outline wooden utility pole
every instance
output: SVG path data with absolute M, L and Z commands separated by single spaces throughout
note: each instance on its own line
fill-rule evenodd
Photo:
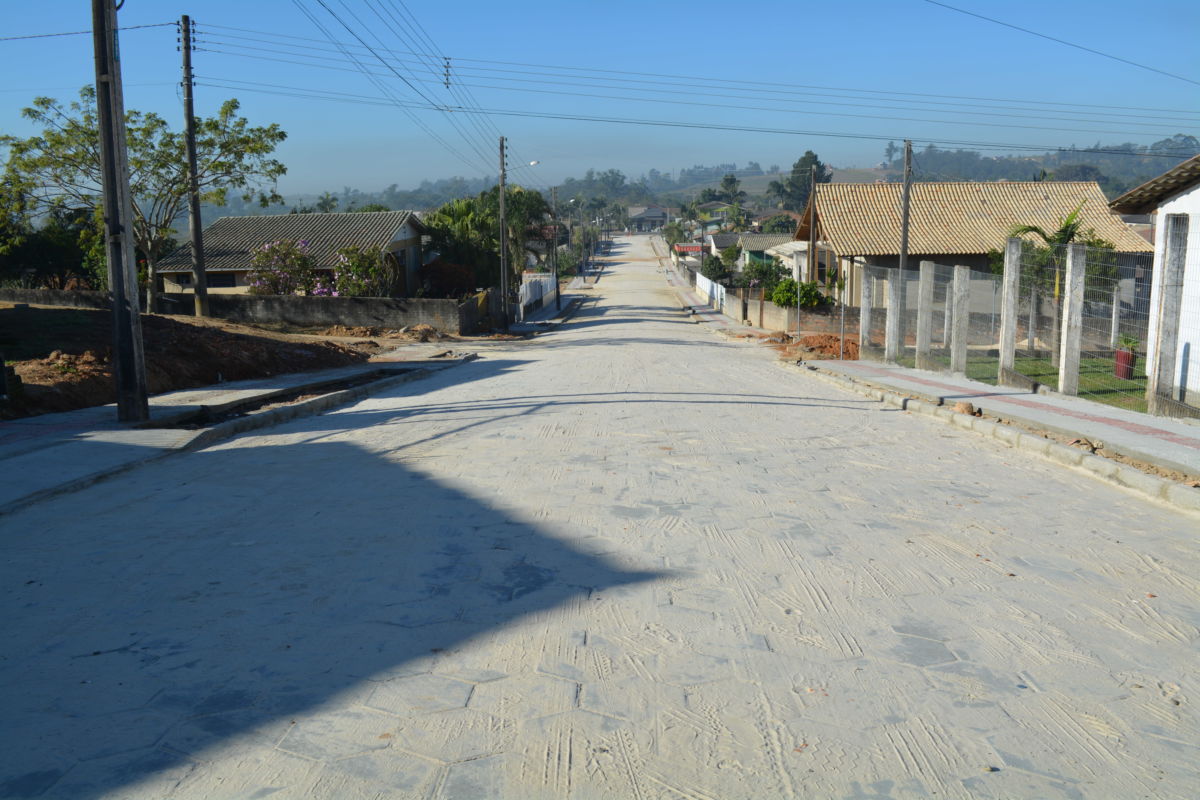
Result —
M 188 168 L 189 215 L 194 293 L 194 314 L 199 317 L 208 317 L 208 298 L 204 256 L 197 164 L 195 120 L 193 101 L 193 81 L 191 57 L 192 43 L 191 20 L 187 14 L 181 17 L 181 36 L 186 153 Z
M 114 350 L 114 369 L 117 392 L 118 420 L 125 422 L 142 422 L 149 418 L 142 334 L 138 304 L 132 205 L 129 183 L 126 137 L 114 0 L 92 0 L 97 109 L 103 193 L 103 224 L 113 316 Z
M 499 140 L 499 160 L 500 164 L 499 181 L 500 250 L 501 273 L 500 278 L 501 306 L 501 314 L 502 330 L 507 332 L 509 328 L 508 289 L 508 277 L 505 204 L 506 186 L 506 174 L 505 137 L 501 136 Z

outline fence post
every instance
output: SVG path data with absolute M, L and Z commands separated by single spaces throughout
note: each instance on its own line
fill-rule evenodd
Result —
M 1022 242 L 1019 238 L 1011 237 L 1006 241 L 1002 282 L 1001 327 L 1000 332 L 999 353 L 998 384 L 1005 385 L 1010 384 L 1015 366 L 1016 335 L 1018 320 L 1018 300 L 1020 277 Z
M 887 309 L 884 359 L 886 363 L 897 363 L 902 349 L 902 341 L 903 331 L 901 318 L 903 314 L 901 296 L 903 288 L 901 277 L 901 271 L 897 268 L 888 268 L 887 273 Z
M 933 261 L 920 261 L 918 292 L 918 310 L 916 336 L 916 368 L 929 370 L 934 369 L 930 355 L 932 339 L 932 320 L 935 272 L 936 267 Z
M 967 365 L 970 286 L 970 267 L 962 265 L 955 265 L 951 293 L 952 302 L 947 303 L 948 307 L 953 306 L 950 336 L 951 372 L 965 374 Z
M 1121 301 L 1122 291 L 1119 276 L 1113 289 L 1110 334 L 1110 347 L 1115 350 L 1118 346 L 1120 338 L 1121 308 Z
M 863 350 L 870 347 L 871 315 L 873 299 L 873 279 L 867 271 L 868 268 L 864 264 L 861 274 L 860 303 L 860 321 L 859 325 L 860 345 L 860 359 L 863 354 Z
M 1166 214 L 1165 235 L 1165 250 L 1162 261 L 1161 273 L 1153 276 L 1154 283 L 1160 287 L 1155 325 L 1152 330 L 1153 344 L 1149 354 L 1146 395 L 1148 410 L 1151 414 L 1166 414 L 1172 405 L 1178 343 L 1178 335 L 1182 306 L 1183 277 L 1189 224 L 1188 214 Z
M 1060 329 L 1060 347 L 1058 389 L 1061 394 L 1077 395 L 1079 388 L 1082 322 L 1082 309 L 1084 297 L 1084 279 L 1086 267 L 1086 248 L 1080 244 L 1068 245 L 1064 283 L 1064 301 Z

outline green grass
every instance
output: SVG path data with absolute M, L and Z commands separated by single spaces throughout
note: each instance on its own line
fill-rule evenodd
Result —
M 1079 384 L 1079 396 L 1093 401 L 1144 413 L 1148 410 L 1145 398 L 1146 380 L 1144 357 L 1139 357 L 1134 369 L 1133 379 L 1125 380 L 1115 377 L 1113 358 L 1081 358 Z M 1034 381 L 1056 390 L 1058 385 L 1058 368 L 1051 365 L 1049 358 L 1017 358 L 1014 365 L 1015 371 Z M 993 385 L 997 385 L 998 359 L 990 356 L 969 356 L 965 375 L 970 379 Z M 943 370 L 949 371 L 949 357 L 934 350 L 933 359 Z M 900 365 L 911 367 L 915 365 L 913 356 L 906 355 L 899 360 Z

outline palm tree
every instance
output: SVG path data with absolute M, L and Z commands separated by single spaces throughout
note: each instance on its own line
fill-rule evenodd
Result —
M 1065 247 L 1081 237 L 1083 221 L 1080 213 L 1087 200 L 1083 200 L 1073 211 L 1060 219 L 1058 228 L 1050 231 L 1036 225 L 1016 225 L 1008 232 L 1011 237 L 1019 237 L 1031 234 L 1039 238 L 1044 243 L 1045 251 L 1041 259 L 1053 274 L 1053 288 L 1051 308 L 1051 364 L 1057 366 L 1059 362 L 1060 312 L 1060 299 L 1062 272 L 1065 261 Z M 1039 283 L 1045 289 L 1049 279 L 1043 266 L 1038 265 L 1030 282 L 1031 298 L 1029 346 L 1034 349 L 1033 331 L 1037 310 L 1036 295 Z

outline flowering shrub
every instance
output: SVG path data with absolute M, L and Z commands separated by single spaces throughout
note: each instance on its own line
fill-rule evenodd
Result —
M 308 242 L 304 240 L 290 240 L 284 239 L 264 244 L 253 253 L 251 263 L 253 267 L 248 276 L 250 293 L 286 295 L 299 293 L 312 295 L 319 284 L 308 250 Z
M 348 246 L 337 250 L 337 262 L 330 291 L 334 295 L 380 297 L 389 295 L 393 277 L 386 267 L 381 249 L 377 247 L 364 248 L 357 246 Z

